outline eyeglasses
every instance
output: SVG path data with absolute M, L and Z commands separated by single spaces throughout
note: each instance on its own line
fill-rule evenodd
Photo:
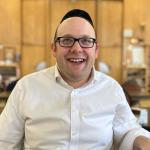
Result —
M 58 37 L 55 41 L 55 42 L 59 42 L 59 45 L 62 47 L 72 47 L 77 40 L 79 44 L 82 48 L 91 48 L 95 45 L 93 44 L 96 43 L 96 39 L 92 38 L 89 38 L 85 37 L 81 38 L 67 37 Z

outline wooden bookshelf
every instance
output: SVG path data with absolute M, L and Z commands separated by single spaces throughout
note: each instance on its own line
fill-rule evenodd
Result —
M 140 54 L 143 55 L 142 62 L 141 64 L 136 63 L 134 64 L 132 59 L 133 59 L 134 56 L 128 54 L 128 52 L 127 48 L 129 43 L 126 40 L 124 47 L 123 58 L 123 62 L 122 79 L 123 83 L 129 80 L 137 80 L 141 88 L 141 92 L 143 92 L 150 93 L 150 46 L 148 45 L 141 45 L 139 46 L 143 48 L 143 53 Z M 137 60 L 141 58 L 139 57 L 137 57 Z M 140 63 L 140 60 L 139 61 Z

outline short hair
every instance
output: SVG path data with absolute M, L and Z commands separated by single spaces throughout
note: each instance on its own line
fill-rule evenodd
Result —
M 79 17 L 84 19 L 89 22 L 92 26 L 94 29 L 94 25 L 92 20 L 89 14 L 87 14 L 89 13 L 84 10 L 78 9 L 73 9 L 69 11 L 64 15 L 64 16 L 60 22 L 60 24 L 65 20 L 69 18 L 75 17 Z M 57 27 L 54 37 L 54 42 L 56 40 L 57 32 L 58 27 Z

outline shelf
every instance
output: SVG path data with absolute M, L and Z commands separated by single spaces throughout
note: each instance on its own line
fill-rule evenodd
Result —
M 128 69 L 147 69 L 147 66 L 145 65 L 133 65 L 129 64 L 131 65 L 125 65 L 124 67 Z
M 124 54 L 123 67 L 123 83 L 129 80 L 138 80 L 138 82 L 140 82 L 142 86 L 140 86 L 144 88 L 144 92 L 146 92 L 150 93 L 150 46 L 148 46 L 144 45 L 143 48 L 143 53 L 145 54 L 142 54 L 144 57 L 142 61 L 140 61 L 144 63 L 140 64 L 132 64 L 132 57 L 126 53 L 128 53 L 128 50 L 124 49 L 124 53 L 122 54 Z M 130 57 L 130 63 L 126 63 L 129 61 L 127 61 Z M 127 42 L 126 44 L 128 44 Z M 140 57 L 139 58 L 140 60 Z

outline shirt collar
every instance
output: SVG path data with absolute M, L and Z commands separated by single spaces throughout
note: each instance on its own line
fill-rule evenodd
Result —
M 60 84 L 64 86 L 68 86 L 71 87 L 66 83 L 68 82 L 64 81 L 60 74 L 58 70 L 58 67 L 56 63 L 55 68 L 55 81 Z M 96 71 L 94 66 L 93 65 L 91 77 L 89 81 L 84 85 L 83 86 L 83 87 L 94 84 L 98 79 L 97 77 L 97 73 L 96 72 L 98 71 Z

